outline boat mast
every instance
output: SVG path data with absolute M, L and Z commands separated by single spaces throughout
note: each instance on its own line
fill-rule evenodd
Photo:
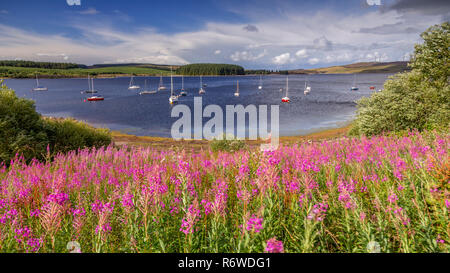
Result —
M 173 96 L 173 80 L 172 67 L 171 68 L 171 96 Z
M 184 75 L 182 75 L 182 90 L 184 90 Z
M 38 75 L 36 73 L 36 77 L 37 87 L 39 87 Z
M 239 95 L 239 81 L 237 81 L 237 92 Z
M 91 91 L 91 84 L 90 79 L 90 75 L 88 72 L 88 90 Z
M 289 84 L 288 80 L 288 76 L 287 75 L 286 82 L 286 97 L 288 97 Z
M 92 77 L 91 81 L 92 79 L 92 91 L 94 91 L 94 82 Z

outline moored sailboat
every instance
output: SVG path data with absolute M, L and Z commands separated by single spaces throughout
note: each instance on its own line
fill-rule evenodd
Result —
M 290 102 L 290 98 L 288 96 L 289 86 L 289 82 L 288 78 L 289 79 L 287 75 L 286 80 L 286 93 L 285 97 L 282 98 L 282 102 L 288 103 Z
M 202 82 L 202 76 L 200 76 L 200 87 L 199 94 L 205 94 L 206 92 L 203 87 L 204 86 Z
M 129 85 L 129 88 L 127 89 L 132 90 L 140 89 L 140 86 L 134 84 L 134 76 L 131 76 L 131 77 Z
M 180 92 L 180 95 L 183 96 L 187 96 L 187 93 L 184 88 L 184 75 L 182 75 L 182 88 Z
M 48 88 L 43 86 L 40 86 L 38 78 L 38 76 L 36 73 L 36 87 L 31 90 L 36 91 L 48 91 Z
M 173 104 L 178 102 L 178 96 L 175 96 L 174 93 L 173 86 L 173 82 L 172 67 L 171 70 L 171 97 L 170 95 L 169 100 L 170 104 Z
M 237 88 L 234 94 L 235 97 L 239 97 L 240 96 L 239 89 L 239 81 L 237 81 Z

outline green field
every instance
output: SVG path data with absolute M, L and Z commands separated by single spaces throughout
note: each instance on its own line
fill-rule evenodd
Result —
M 386 63 L 372 62 L 364 62 L 360 63 L 357 63 L 346 65 L 312 69 L 302 69 L 292 70 L 288 72 L 291 74 L 343 74 L 366 73 L 396 73 L 405 71 L 410 69 L 407 66 L 407 62 L 390 62 Z
M 170 73 L 167 69 L 160 69 L 141 66 L 117 66 L 93 68 L 56 69 L 50 69 L 38 68 L 22 67 L 0 66 L 0 77 L 5 78 L 34 78 L 37 73 L 41 78 L 80 77 L 86 77 L 89 73 L 91 76 L 104 77 L 109 77 L 130 75 L 147 76 L 166 75 Z

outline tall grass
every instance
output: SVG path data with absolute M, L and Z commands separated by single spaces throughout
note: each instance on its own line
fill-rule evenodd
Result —
M 0 168 L 0 252 L 67 252 L 67 242 L 75 241 L 80 244 L 82 252 L 316 252 L 446 252 L 450 251 L 449 212 L 450 207 L 449 184 L 449 151 L 450 139 L 448 133 L 411 133 L 406 136 L 381 136 L 370 138 L 336 140 L 282 147 L 272 153 L 249 149 L 231 153 L 226 152 L 189 154 L 182 152 L 158 151 L 147 148 L 114 148 L 88 149 L 57 155 L 53 162 L 26 164 L 18 157 L 9 168 Z

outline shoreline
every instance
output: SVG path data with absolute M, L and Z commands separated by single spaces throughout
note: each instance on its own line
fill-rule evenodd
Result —
M 175 140 L 171 138 L 150 136 L 138 136 L 118 131 L 111 130 L 112 141 L 115 146 L 140 146 L 160 148 L 185 148 L 197 150 L 208 148 L 211 141 L 203 139 L 201 140 Z M 280 144 L 290 144 L 338 139 L 347 136 L 352 126 L 351 121 L 347 124 L 336 128 L 323 128 L 305 135 L 287 136 L 280 136 Z M 254 147 L 264 143 L 268 143 L 268 141 L 258 140 L 243 140 L 250 147 Z

